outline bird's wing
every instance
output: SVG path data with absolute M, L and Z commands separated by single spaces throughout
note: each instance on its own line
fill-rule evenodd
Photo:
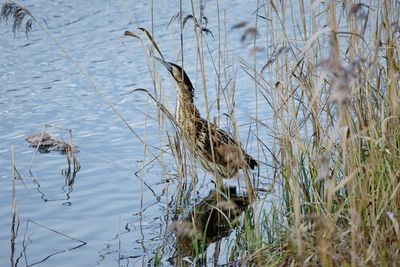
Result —
M 252 170 L 256 165 L 257 167 L 257 162 L 241 148 L 240 144 L 238 144 L 230 134 L 223 130 L 218 128 L 212 123 L 210 122 L 212 143 L 214 148 L 214 153 L 216 162 L 223 164 L 228 164 L 232 166 L 242 167 L 244 163 L 248 165 Z M 201 135 L 202 139 L 201 141 L 211 156 L 211 143 L 209 138 L 210 136 L 208 129 L 208 124 L 206 120 L 202 119 L 202 126 Z

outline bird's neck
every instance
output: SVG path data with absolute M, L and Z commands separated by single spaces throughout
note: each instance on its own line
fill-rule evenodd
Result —
M 201 116 L 194 104 L 193 89 L 194 88 L 187 88 L 183 86 L 178 86 L 177 104 L 176 111 L 177 120 L 180 124 L 192 121 Z

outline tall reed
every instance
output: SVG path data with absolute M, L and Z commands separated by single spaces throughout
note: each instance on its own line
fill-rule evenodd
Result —
M 239 126 L 235 113 L 235 78 L 227 67 L 238 65 L 253 79 L 256 104 L 255 118 L 258 159 L 269 162 L 268 168 L 273 170 L 272 184 L 264 195 L 259 194 L 235 223 L 234 241 L 229 243 L 227 258 L 229 262 L 258 266 L 336 266 L 390 266 L 400 262 L 400 212 L 400 173 L 399 42 L 400 28 L 398 17 L 400 6 L 399 1 L 371 0 L 368 4 L 349 1 L 298 1 L 257 1 L 255 16 L 255 27 L 246 29 L 254 35 L 253 52 L 261 45 L 266 47 L 267 55 L 264 66 L 260 69 L 254 60 L 252 64 L 230 53 L 225 22 L 225 46 L 222 52 L 221 16 L 218 5 L 218 58 L 215 70 L 217 77 L 217 111 L 223 101 L 227 104 L 232 132 L 239 141 Z M 197 178 L 193 158 L 187 157 L 178 139 L 169 133 L 168 139 L 180 178 L 173 206 L 166 197 L 166 211 L 174 207 L 172 220 L 180 219 L 189 197 L 185 192 L 187 178 L 192 180 L 192 192 L 196 192 Z M 190 1 L 198 64 L 201 72 L 202 94 L 205 104 L 205 117 L 212 122 L 209 82 L 206 77 L 205 60 L 207 41 L 204 37 L 207 32 L 203 27 L 203 3 Z M 91 83 L 113 110 L 142 143 L 147 151 L 165 168 L 162 156 L 166 150 L 160 150 L 158 156 L 148 147 L 146 137 L 140 138 L 78 62 L 72 59 L 67 51 L 54 39 L 56 44 Z M 32 19 L 51 37 L 51 33 L 27 10 L 8 1 L 8 8 L 2 9 L 2 18 L 11 18 L 15 13 L 13 29 L 18 29 L 23 19 L 17 14 L 24 14 Z M 156 106 L 158 127 L 163 126 L 161 113 L 169 118 L 160 81 L 153 75 Z M 180 6 L 181 60 L 184 67 L 183 47 L 184 49 L 182 6 L 182 0 Z M 264 108 L 271 110 L 272 124 L 267 124 L 261 113 Z M 204 256 L 205 246 L 197 243 L 195 258 Z M 164 250 L 157 247 L 155 262 L 160 262 Z M 150 33 L 142 29 L 150 38 L 153 46 L 160 52 Z M 272 143 L 264 144 L 265 135 L 273 136 Z M 148 57 L 149 68 L 155 73 L 156 68 Z M 244 172 L 248 189 L 250 177 Z M 27 21 L 26 32 L 30 29 L 32 22 Z M 266 209 L 265 199 L 273 203 Z M 257 32 L 267 38 L 258 40 Z M 193 208 L 192 221 L 197 217 Z M 254 177 L 261 180 L 262 174 Z
M 288 25 L 287 8 L 299 12 L 296 7 L 270 1 L 264 5 L 265 16 L 269 18 L 267 26 L 279 25 L 283 34 L 273 34 L 288 51 L 280 54 L 276 48 L 273 62 L 267 62 L 262 71 L 272 73 L 269 84 L 276 84 L 273 89 L 264 84 L 263 88 L 274 109 L 274 157 L 278 162 L 276 171 L 280 174 L 283 207 L 277 205 L 266 217 L 264 222 L 274 229 L 281 229 L 262 238 L 263 243 L 251 258 L 256 264 L 305 265 L 334 266 L 338 265 L 365 266 L 390 266 L 400 261 L 399 209 L 400 205 L 400 154 L 399 63 L 399 26 L 397 17 L 400 11 L 400 4 L 395 1 L 371 1 L 367 4 L 348 1 L 315 3 L 305 10 L 306 3 L 300 1 L 299 17 L 292 19 L 294 25 Z M 264 255 L 262 263 L 255 255 L 259 253 Z M 303 40 L 303 48 L 299 43 L 299 37 Z

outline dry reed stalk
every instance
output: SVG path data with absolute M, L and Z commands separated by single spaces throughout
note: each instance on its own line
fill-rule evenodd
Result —
M 15 252 L 16 240 L 18 234 L 19 224 L 19 217 L 17 207 L 16 190 L 16 186 L 15 182 L 17 178 L 16 174 L 16 170 L 14 154 L 14 145 L 12 145 L 11 148 L 11 152 L 12 168 L 11 172 L 12 186 L 12 212 L 11 233 L 11 254 L 10 259 L 11 265 L 12 267 L 16 266 L 16 262 L 14 262 L 14 256 Z

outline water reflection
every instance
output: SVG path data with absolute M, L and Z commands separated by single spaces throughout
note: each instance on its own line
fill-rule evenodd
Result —
M 168 152 L 146 165 L 143 178 L 134 176 L 134 172 L 140 170 L 133 165 L 140 160 L 150 161 L 149 155 L 142 156 L 142 145 L 120 122 L 87 81 L 69 60 L 77 60 L 89 77 L 104 88 L 104 93 L 141 136 L 146 133 L 148 143 L 146 148 L 157 153 L 162 145 L 169 143 L 164 128 L 143 119 L 142 114 L 155 118 L 157 113 L 141 98 L 128 99 L 120 95 L 130 86 L 152 88 L 153 80 L 139 42 L 122 43 L 120 39 L 125 29 L 144 27 L 152 31 L 163 53 L 170 58 L 179 57 L 180 23 L 175 20 L 166 31 L 169 18 L 180 10 L 174 1 L 167 1 L 164 5 L 150 5 L 148 1 L 138 1 L 133 5 L 121 1 L 106 3 L 96 1 L 66 2 L 37 0 L 34 5 L 28 5 L 33 14 L 48 21 L 48 29 L 72 56 L 67 58 L 35 24 L 29 40 L 22 34 L 13 39 L 11 29 L 2 23 L 0 28 L 1 34 L 9 38 L 2 38 L 0 47 L 2 55 L 0 77 L 4 93 L 0 96 L 1 110 L 1 159 L 5 158 L 6 148 L 16 144 L 18 162 L 24 166 L 31 161 L 32 154 L 27 152 L 27 144 L 22 137 L 46 123 L 68 126 L 76 131 L 76 141 L 81 150 L 80 159 L 84 168 L 78 177 L 76 170 L 63 170 L 67 165 L 64 155 L 53 153 L 37 155 L 30 178 L 26 167 L 20 171 L 34 181 L 25 190 L 20 188 L 18 201 L 21 218 L 21 226 L 30 218 L 55 229 L 61 229 L 92 244 L 75 252 L 81 260 L 73 266 L 89 266 L 95 264 L 99 255 L 108 255 L 99 265 L 111 266 L 122 260 L 131 266 L 140 266 L 137 257 L 143 257 L 145 263 L 154 255 L 150 253 L 165 242 L 166 226 L 175 212 L 174 205 L 186 210 L 193 190 L 190 185 L 186 187 L 177 182 L 171 171 L 174 160 Z M 184 49 L 185 61 L 194 76 L 197 70 L 197 56 L 196 37 L 189 26 L 194 22 L 189 20 L 184 32 L 185 45 Z M 231 21 L 249 15 L 253 8 L 242 1 L 233 1 L 226 5 L 227 14 L 226 27 L 232 25 Z M 248 90 L 240 90 L 236 94 L 243 99 L 237 102 L 239 122 L 247 121 L 254 100 Z M 29 246 L 28 253 L 44 256 L 59 243 L 52 239 L 44 242 L 36 241 Z M 210 54 L 204 58 L 206 66 L 212 66 L 213 58 L 217 58 L 218 38 L 205 35 Z M 207 28 L 217 34 L 217 10 L 213 4 L 206 12 L 210 20 Z M 72 253 L 52 257 L 43 265 L 66 265 Z M 239 35 L 226 35 L 226 42 L 231 47 L 239 47 Z M 9 231 L 0 234 L 0 248 L 10 247 Z M 3 249 L 0 253 L 0 266 L 9 264 L 10 251 Z M 238 81 L 237 88 L 247 88 L 252 80 L 244 74 Z M 195 181 L 197 194 L 207 195 L 209 178 L 205 185 L 200 185 Z M 0 194 L 6 197 L 9 191 L 8 180 L 0 179 L 2 183 Z M 206 69 L 207 79 L 211 85 L 216 78 L 213 67 Z M 3 229 L 9 229 L 10 219 L 3 215 L 0 223 Z M 162 255 L 167 258 L 174 254 L 169 249 L 173 242 L 168 242 Z M 166 83 L 166 98 L 174 97 L 175 90 Z M 1 160 L 0 167 L 4 170 L 9 169 L 9 161 Z M 191 2 L 183 1 L 183 9 L 191 12 Z M 16 256 L 21 250 L 21 238 L 16 241 Z M 193 257 L 193 248 L 178 253 Z M 245 59 L 247 52 L 233 51 Z M 29 257 L 30 264 L 41 259 Z M 199 93 L 199 106 L 205 102 Z M 122 234 L 117 227 L 120 219 L 122 227 Z M 208 238 L 203 243 L 207 245 L 214 241 Z M 247 129 L 242 128 L 241 137 L 247 133 Z M 222 236 L 222 229 L 218 229 L 216 236 Z M 225 66 L 228 74 L 234 67 Z M 210 86 L 210 95 L 214 93 L 214 86 Z M 30 201 L 31 188 L 35 191 Z M 105 244 L 111 248 L 102 251 Z M 218 113 L 215 107 L 210 114 Z M 198 206 L 205 206 L 204 199 Z M 246 15 L 240 17 L 237 10 Z M 197 216 L 201 211 L 191 212 Z M 206 213 L 217 213 L 209 209 Z
M 68 200 L 70 199 L 70 195 L 73 190 L 73 185 L 75 181 L 76 175 L 80 171 L 81 166 L 76 156 L 78 150 L 77 146 L 73 144 L 72 139 L 72 130 L 50 125 L 45 125 L 44 131 L 42 132 L 33 133 L 25 139 L 30 145 L 36 149 L 32 159 L 29 171 L 30 174 L 36 187 L 37 192 L 40 194 L 42 200 L 46 202 L 51 201 Z M 42 153 L 49 153 L 52 151 L 58 151 L 62 155 L 66 157 L 67 165 L 61 172 L 61 175 L 65 177 L 64 184 L 61 189 L 65 194 L 65 198 L 54 199 L 50 199 L 46 197 L 44 191 L 42 191 L 40 182 L 36 175 L 34 174 L 32 169 L 36 156 L 37 152 Z M 50 127 L 56 128 L 67 131 L 69 135 L 69 142 L 67 143 L 63 140 L 49 134 L 45 131 Z M 68 201 L 62 204 L 65 205 L 70 206 L 72 204 Z
M 56 198 L 52 197 L 48 197 L 46 193 L 42 188 L 42 186 L 39 178 L 31 173 L 33 179 L 33 183 L 34 183 L 36 187 L 36 191 L 39 193 L 40 197 L 44 202 L 61 201 L 67 201 L 62 204 L 68 206 L 72 204 L 68 201 L 70 198 L 70 196 L 73 191 L 73 187 L 75 180 L 76 175 L 78 171 L 76 170 L 68 170 L 66 171 L 64 170 L 60 173 L 65 177 L 64 182 L 64 183 L 61 187 L 61 189 L 65 195 L 65 197 Z
M 25 232 L 22 244 L 23 248 L 16 261 L 13 266 L 18 266 L 21 259 L 25 261 L 24 266 L 32 266 L 37 265 L 46 261 L 52 257 L 59 254 L 78 249 L 87 244 L 86 242 L 75 238 L 36 222 L 28 219 L 26 225 Z M 38 232 L 38 228 L 46 231 L 47 233 L 54 234 L 60 237 L 65 240 L 67 240 L 72 243 L 70 245 L 66 244 L 67 247 L 53 248 L 48 250 L 55 250 L 45 256 L 44 256 L 39 260 L 31 258 L 27 252 L 28 246 L 32 246 L 35 245 L 35 233 L 40 236 L 36 237 L 39 241 L 43 237 L 35 232 Z M 31 231 L 32 226 L 36 226 L 37 227 Z M 52 235 L 47 238 L 53 239 Z M 41 235 L 45 236 L 44 231 Z
M 204 252 L 211 243 L 220 241 L 222 238 L 226 237 L 235 226 L 239 217 L 249 204 L 248 199 L 245 195 L 239 195 L 236 191 L 236 187 L 226 187 L 219 196 L 220 200 L 217 201 L 218 193 L 214 190 L 197 205 L 193 209 L 185 219 L 181 221 L 176 221 L 169 226 L 170 230 L 175 232 L 176 237 L 175 252 L 169 260 L 170 263 L 176 266 L 188 266 L 193 259 L 201 263 L 206 263 L 206 256 Z M 218 250 L 213 253 L 218 254 Z

